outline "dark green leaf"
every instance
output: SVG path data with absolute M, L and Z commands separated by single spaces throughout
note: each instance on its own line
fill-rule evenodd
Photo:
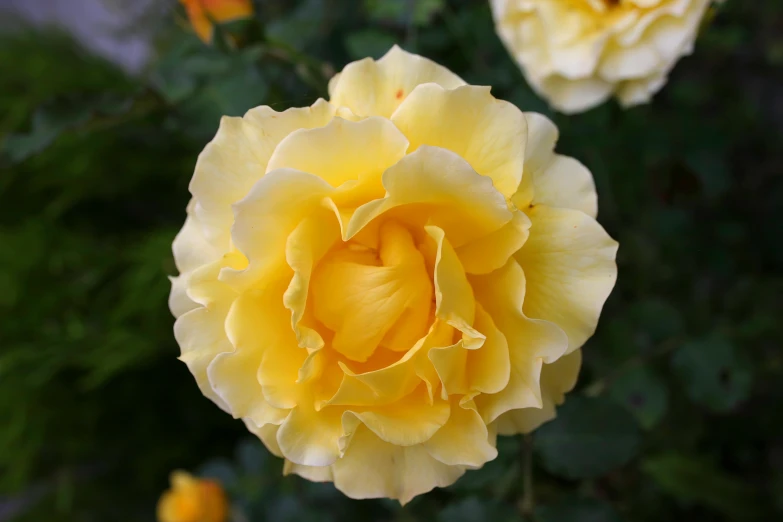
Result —
M 744 518 L 751 517 L 759 511 L 758 497 L 753 486 L 727 473 L 705 458 L 675 454 L 665 454 L 646 459 L 642 464 L 642 469 L 666 492 L 684 503 L 699 504 L 733 517 Z
M 265 464 L 269 457 L 269 454 L 258 439 L 246 439 L 239 443 L 236 450 L 236 459 L 244 472 L 251 474 L 259 474 L 263 469 Z
M 544 505 L 535 509 L 535 518 L 536 522 L 621 522 L 620 517 L 616 513 L 610 504 L 598 500 L 590 499 L 564 499 L 556 504 Z
M 611 384 L 609 390 L 610 396 L 627 409 L 634 415 L 642 427 L 649 429 L 656 425 L 666 413 L 668 402 L 668 391 L 664 382 L 648 367 L 638 366 L 620 374 Z
M 232 463 L 224 459 L 217 458 L 207 462 L 200 467 L 197 474 L 201 477 L 215 480 L 221 483 L 224 487 L 229 488 L 233 486 L 237 479 L 237 474 Z
M 594 477 L 601 475 L 625 464 L 636 454 L 640 440 L 640 435 L 634 418 L 625 409 L 609 399 L 574 396 L 568 398 L 562 407 L 558 408 L 557 418 L 541 427 L 534 435 L 534 446 L 542 464 L 550 473 L 572 479 Z
M 345 39 L 345 44 L 350 56 L 354 59 L 361 59 L 365 57 L 379 58 L 385 54 L 395 43 L 395 37 L 388 33 L 372 29 L 370 29 L 349 34 Z
M 730 411 L 749 394 L 752 383 L 752 370 L 745 358 L 741 357 L 730 340 L 714 335 L 702 340 L 690 342 L 681 347 L 672 357 L 672 364 L 690 398 L 694 401 L 718 412 Z

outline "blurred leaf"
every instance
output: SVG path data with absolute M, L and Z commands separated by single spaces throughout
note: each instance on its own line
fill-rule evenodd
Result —
M 647 298 L 634 303 L 630 309 L 630 318 L 637 329 L 638 334 L 646 335 L 648 343 L 656 344 L 680 334 L 683 330 L 684 325 L 681 313 L 668 302 L 657 298 Z
M 250 474 L 259 474 L 263 469 L 265 464 L 269 457 L 268 451 L 263 446 L 261 442 L 257 439 L 245 439 L 238 444 L 236 451 L 236 459 L 244 472 Z
M 686 157 L 686 163 L 697 175 L 702 185 L 705 195 L 709 198 L 713 199 L 725 193 L 729 188 L 731 184 L 731 175 L 725 161 L 720 153 L 713 149 L 705 149 L 707 150 L 692 151 Z
M 73 129 L 86 123 L 95 115 L 117 115 L 127 111 L 133 106 L 133 100 L 126 97 L 105 96 L 73 97 L 66 99 L 54 100 L 38 108 L 33 115 L 30 131 L 26 133 L 14 134 L 7 137 L 3 146 L 3 151 L 13 162 L 20 162 L 35 154 L 40 152 L 53 143 L 62 132 Z
M 266 26 L 266 34 L 269 39 L 288 45 L 298 50 L 302 51 L 312 42 L 316 39 L 324 24 L 327 19 L 326 4 L 325 0 L 305 0 L 286 16 L 268 22 Z
M 667 453 L 646 459 L 642 464 L 642 470 L 648 475 L 665 491 L 682 502 L 700 504 L 727 515 L 741 519 L 751 518 L 758 514 L 760 509 L 755 488 L 741 479 L 730 475 L 702 457 Z
M 438 515 L 437 521 L 441 522 L 480 522 L 488 519 L 488 509 L 484 502 L 476 497 L 468 497 L 456 503 L 451 504 L 445 507 Z
M 426 25 L 431 19 L 436 14 L 444 7 L 445 0 L 365 0 L 364 5 L 371 19 L 386 22 L 392 22 L 402 26 L 408 25 L 409 20 L 415 24 L 421 26 Z
M 730 340 L 714 335 L 706 339 L 689 342 L 677 350 L 672 357 L 672 364 L 675 371 L 679 376 L 688 395 L 692 400 L 717 412 L 725 412 L 731 410 L 749 395 L 752 384 L 752 370 L 745 358 L 739 355 Z
M 544 425 L 535 432 L 534 447 L 544 468 L 552 474 L 574 479 L 599 476 L 625 464 L 636 454 L 640 441 L 640 435 L 635 420 L 626 410 L 609 399 L 572 396 L 558 409 L 556 419 Z
M 395 37 L 388 33 L 373 29 L 369 29 L 352 33 L 346 36 L 345 40 L 345 44 L 351 58 L 358 60 L 367 57 L 377 59 L 384 55 L 396 42 Z
M 576 499 L 568 498 L 560 501 L 559 503 L 537 507 L 535 511 L 535 518 L 536 522 L 621 522 L 620 517 L 616 513 L 610 504 L 598 500 L 590 499 Z
M 232 463 L 226 459 L 216 458 L 205 463 L 199 468 L 197 475 L 203 478 L 209 478 L 218 481 L 225 488 L 229 488 L 233 487 L 237 480 L 237 474 Z
M 665 414 L 668 404 L 668 391 L 664 382 L 648 367 L 638 366 L 620 374 L 611 384 L 609 390 L 610 396 L 634 415 L 641 426 L 647 429 L 654 427 Z

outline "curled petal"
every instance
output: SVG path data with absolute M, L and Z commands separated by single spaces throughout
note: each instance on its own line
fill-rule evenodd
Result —
M 411 141 L 411 152 L 424 144 L 444 148 L 459 154 L 480 174 L 490 177 L 498 191 L 510 198 L 521 181 L 525 149 L 527 126 L 523 113 L 511 103 L 495 99 L 490 93 L 489 87 L 463 86 L 452 89 L 446 89 L 434 83 L 417 86 L 390 118 Z
M 310 107 L 289 109 L 283 112 L 277 112 L 266 106 L 251 109 L 242 117 L 223 117 L 216 135 L 199 156 L 194 174 L 189 187 L 196 201 L 195 212 L 204 228 L 205 236 L 225 253 L 230 247 L 230 231 L 234 218 L 231 205 L 248 195 L 250 188 L 264 175 L 269 160 L 278 143 L 296 129 L 319 127 L 329 122 L 336 112 L 335 107 L 323 100 L 319 100 Z
M 602 307 L 616 282 L 617 270 L 615 258 L 618 245 L 593 218 L 577 210 L 558 209 L 539 204 L 527 212 L 533 223 L 528 241 L 515 256 L 525 273 L 527 284 L 524 306 L 526 316 L 553 322 L 568 334 L 569 352 L 579 348 L 594 333 Z
M 383 172 L 403 157 L 408 149 L 408 140 L 387 118 L 372 117 L 356 122 L 335 117 L 325 126 L 313 129 L 300 129 L 290 134 L 280 142 L 268 163 L 267 172 L 280 168 L 289 168 L 319 176 L 335 188 L 346 182 L 373 183 L 380 189 L 379 197 L 384 196 L 380 180 Z M 371 186 L 365 196 L 373 196 Z
M 460 405 L 458 400 L 452 399 L 451 404 L 451 412 L 448 422 L 442 427 L 427 441 L 423 445 L 429 454 L 442 463 L 454 466 L 464 466 L 470 468 L 477 468 L 497 457 L 497 449 L 490 443 L 488 427 L 474 407 Z
M 285 255 L 288 238 L 301 221 L 321 207 L 323 200 L 335 190 L 322 179 L 314 175 L 288 169 L 278 169 L 261 178 L 244 198 L 234 205 L 235 213 L 235 221 L 232 230 L 233 243 L 250 260 L 247 269 L 240 272 L 223 272 L 222 279 L 240 290 L 252 284 L 263 284 L 264 279 L 286 271 Z
M 554 146 L 558 136 L 557 129 L 549 119 L 542 115 L 534 113 L 525 113 L 529 127 L 527 155 L 525 161 L 525 174 L 518 190 L 512 197 L 513 202 L 519 209 L 526 209 L 532 205 L 545 205 L 553 207 L 577 209 L 594 218 L 597 214 L 597 196 L 592 176 L 589 170 L 577 160 L 554 153 Z
M 445 149 L 423 145 L 390 168 L 383 174 L 383 184 L 387 192 L 386 198 L 370 202 L 358 208 L 347 225 L 347 239 L 351 239 L 380 216 L 386 214 L 415 227 L 434 225 L 444 230 L 452 246 L 456 248 L 498 230 L 513 218 L 502 194 L 495 190 L 490 179 L 480 175 L 460 156 Z
M 555 361 L 565 352 L 568 340 L 563 331 L 555 324 L 545 321 L 530 319 L 522 312 L 522 301 L 525 296 L 525 275 L 516 261 L 511 260 L 505 267 L 491 274 L 483 276 L 472 276 L 471 280 L 478 300 L 489 313 L 497 326 L 507 340 L 510 358 L 510 374 L 508 385 L 496 394 L 481 394 L 474 399 L 485 421 L 489 424 L 506 411 L 522 408 L 540 408 L 542 404 L 540 385 L 540 373 L 543 364 Z
M 411 54 L 394 45 L 381 59 L 376 61 L 369 58 L 348 64 L 341 73 L 335 75 L 329 83 L 330 100 L 334 105 L 348 107 L 355 114 L 363 117 L 372 116 L 382 116 L 388 118 L 416 86 L 425 83 L 435 83 L 449 89 L 465 84 L 465 82 L 445 68 L 421 56 Z
M 354 435 L 350 445 L 344 456 L 332 465 L 335 486 L 346 495 L 355 499 L 377 498 L 386 497 L 396 499 L 405 504 L 415 496 L 429 491 L 436 487 L 445 487 L 455 482 L 465 471 L 464 467 L 446 465 L 431 456 L 422 445 L 406 446 L 397 446 L 383 441 L 367 428 L 360 426 Z
M 543 366 L 541 374 L 542 408 L 527 408 L 512 410 L 500 415 L 497 420 L 497 428 L 500 435 L 514 435 L 520 433 L 530 433 L 544 423 L 555 417 L 555 406 L 563 403 L 565 399 L 565 393 L 571 391 L 576 384 L 582 359 L 581 350 L 577 350 Z

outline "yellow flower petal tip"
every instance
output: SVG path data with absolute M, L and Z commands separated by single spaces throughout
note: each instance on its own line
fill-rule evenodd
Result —
M 691 53 L 702 21 L 713 0 L 490 0 L 498 35 L 521 68 L 529 84 L 556 109 L 565 113 L 578 113 L 598 105 L 614 95 L 626 107 L 649 102 L 652 97 L 666 82 L 668 74 L 680 58 Z
M 157 508 L 157 516 L 158 522 L 226 522 L 228 514 L 228 504 L 223 490 L 219 484 L 213 481 L 200 479 L 182 471 L 174 471 L 171 476 L 171 488 L 165 492 L 160 499 Z
M 252 0 L 179 0 L 185 8 L 189 20 L 194 30 L 200 39 L 206 43 L 211 43 L 215 23 L 219 24 L 249 18 L 254 14 Z
M 440 65 L 394 46 L 382 59 L 352 62 L 330 82 L 330 100 L 281 112 L 259 106 L 239 118 L 224 118 L 216 135 L 199 157 L 191 184 L 186 222 L 172 245 L 179 275 L 173 279 L 170 303 L 181 353 L 203 394 L 247 426 L 275 455 L 285 458 L 284 473 L 331 483 L 351 498 L 390 497 L 403 503 L 434 488 L 448 485 L 497 456 L 496 435 L 528 432 L 552 417 L 579 374 L 581 347 L 595 329 L 603 305 L 616 281 L 616 244 L 596 221 L 597 200 L 590 170 L 576 160 L 554 153 L 558 130 L 550 120 L 494 98 L 487 87 L 471 86 Z

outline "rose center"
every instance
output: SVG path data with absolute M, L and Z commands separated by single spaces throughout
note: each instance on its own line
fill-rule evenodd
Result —
M 341 243 L 324 257 L 314 271 L 311 285 L 313 313 L 315 318 L 333 334 L 331 347 L 353 361 L 365 361 L 380 347 L 399 352 L 407 351 L 428 331 L 433 311 L 433 284 L 425 260 L 411 232 L 398 222 L 390 220 L 380 225 L 377 234 L 377 248 L 354 242 Z

